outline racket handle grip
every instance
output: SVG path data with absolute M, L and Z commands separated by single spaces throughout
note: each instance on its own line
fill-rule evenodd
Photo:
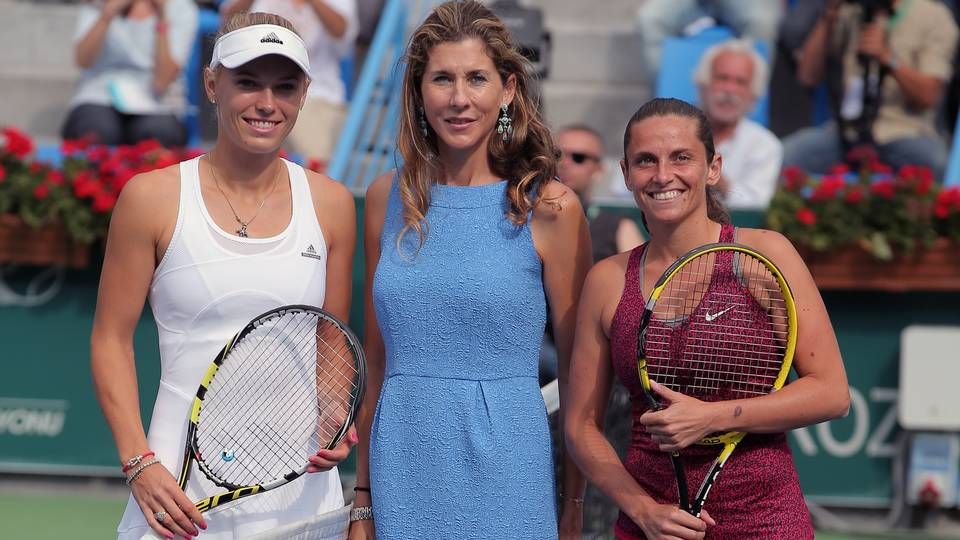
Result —
M 688 512 L 693 513 L 689 500 L 689 493 L 685 471 L 680 460 L 679 452 L 671 452 L 671 460 L 677 482 L 677 486 L 679 505 L 680 508 Z

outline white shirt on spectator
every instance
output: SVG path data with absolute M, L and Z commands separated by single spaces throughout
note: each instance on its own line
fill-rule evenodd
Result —
M 782 144 L 773 133 L 761 125 L 744 117 L 737 125 L 732 136 L 717 145 L 717 150 L 723 158 L 722 174 L 729 184 L 729 190 L 725 202 L 729 209 L 765 210 L 770 202 L 778 182 L 783 158 Z
M 346 90 L 340 72 L 340 59 L 351 54 L 358 27 L 356 0 L 324 0 L 328 6 L 339 13 L 346 20 L 346 29 L 340 38 L 333 37 L 323 25 L 308 1 L 301 2 L 294 0 L 254 0 L 249 12 L 264 12 L 279 15 L 290 21 L 305 43 L 310 61 L 310 74 L 311 80 L 307 97 L 321 99 L 334 104 L 343 104 L 346 99 Z
M 133 19 L 118 16 L 111 21 L 104 41 L 93 65 L 83 70 L 71 106 L 82 104 L 108 105 L 130 114 L 180 114 L 186 111 L 186 99 L 183 72 L 195 41 L 198 16 L 196 4 L 191 0 L 166 0 L 164 7 L 168 30 L 168 41 L 172 59 L 181 69 L 180 75 L 161 95 L 155 94 L 152 89 L 156 17 Z M 101 16 L 101 3 L 84 4 L 78 12 L 74 43 L 82 39 Z

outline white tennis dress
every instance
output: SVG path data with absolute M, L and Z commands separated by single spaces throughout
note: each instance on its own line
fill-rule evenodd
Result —
M 325 296 L 327 251 L 303 168 L 287 161 L 293 204 L 292 221 L 282 233 L 270 238 L 241 238 L 219 228 L 209 215 L 201 193 L 198 171 L 199 157 L 180 164 L 181 182 L 178 219 L 170 245 L 153 275 L 149 300 L 159 333 L 161 378 L 148 433 L 149 446 L 175 478 L 179 473 L 186 434 L 188 412 L 203 374 L 227 340 L 255 316 L 282 305 L 299 303 L 322 306 Z M 307 474 L 285 486 L 212 509 L 204 514 L 208 529 L 199 533 L 202 539 L 248 538 L 330 513 L 331 518 L 342 515 L 344 503 L 338 472 L 334 469 L 328 472 Z M 118 539 L 160 538 L 149 527 L 138 505 L 131 495 L 118 527 Z M 214 485 L 200 472 L 194 468 L 185 493 L 194 501 L 225 490 Z M 318 538 L 343 537 L 345 531 L 317 531 Z M 345 519 L 335 518 L 335 528 L 345 528 Z

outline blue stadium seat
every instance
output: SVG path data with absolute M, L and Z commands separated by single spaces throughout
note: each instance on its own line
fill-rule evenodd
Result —
M 667 38 L 664 42 L 660 69 L 655 86 L 655 96 L 660 97 L 673 97 L 693 103 L 699 103 L 699 92 L 693 80 L 693 73 L 702 54 L 711 46 L 736 37 L 733 31 L 729 27 L 718 25 L 706 29 L 692 36 L 674 37 Z M 768 126 L 769 97 L 765 95 L 758 100 L 754 109 L 748 117 L 764 126 Z M 769 62 L 769 55 L 764 44 L 756 43 L 756 50 Z
M 944 180 L 944 186 L 960 186 L 960 115 L 958 115 L 957 122 L 953 134 L 953 139 Z

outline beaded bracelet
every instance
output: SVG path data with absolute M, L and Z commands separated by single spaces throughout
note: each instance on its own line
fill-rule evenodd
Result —
M 130 486 L 135 481 L 136 481 L 146 468 L 160 463 L 160 459 L 154 458 L 141 463 L 126 480 L 127 485 Z
M 122 472 L 126 473 L 141 463 L 145 459 L 153 456 L 156 454 L 152 451 L 148 451 L 144 453 L 134 456 L 127 461 L 122 467 Z
M 360 486 L 356 486 L 352 489 L 355 491 L 371 493 L 371 489 L 368 487 Z

